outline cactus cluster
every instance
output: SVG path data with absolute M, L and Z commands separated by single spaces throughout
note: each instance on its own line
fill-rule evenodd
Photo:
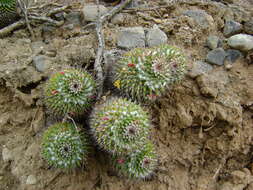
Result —
M 122 174 L 131 178 L 146 178 L 152 175 L 157 165 L 157 156 L 152 143 L 149 139 L 151 124 L 148 113 L 141 108 L 138 104 L 124 98 L 115 97 L 96 104 L 90 117 L 90 129 L 100 148 L 110 153 L 115 168 Z M 181 79 L 185 72 L 185 58 L 179 49 L 167 45 L 163 45 L 154 48 L 144 49 L 135 49 L 125 54 L 117 65 L 114 74 L 114 85 L 130 98 L 133 100 L 144 101 L 152 101 L 164 94 L 167 89 L 173 84 Z M 46 105 L 53 111 L 58 114 L 69 116 L 68 114 L 80 113 L 90 106 L 90 102 L 94 96 L 96 85 L 91 75 L 84 71 L 69 69 L 55 74 L 48 81 L 45 89 Z M 43 136 L 42 151 L 43 157 L 47 160 L 49 164 L 55 167 L 68 169 L 80 166 L 87 156 L 88 148 L 87 137 L 82 134 L 75 124 L 67 123 L 57 123 L 49 128 Z
M 149 134 L 149 131 L 151 127 L 149 120 L 148 114 L 138 105 L 132 102 L 125 99 L 119 98 L 115 98 L 108 100 L 103 104 L 95 108 L 91 116 L 90 125 L 92 131 L 99 145 L 105 150 L 109 152 L 116 153 L 130 153 L 144 145 Z
M 16 7 L 17 9 L 17 4 L 16 0 L 0 0 L 0 29 L 14 22 L 17 18 L 17 12 Z
M 85 160 L 87 156 L 88 150 L 88 142 L 86 136 L 79 131 L 74 124 L 68 123 L 56 123 L 47 129 L 43 136 L 42 150 L 42 154 L 45 160 L 47 160 L 50 165 L 57 168 L 70 169 L 74 168 L 81 165 Z
M 67 113 L 76 114 L 82 113 L 86 109 L 90 106 L 90 103 L 94 97 L 96 87 L 95 82 L 90 74 L 85 71 L 81 71 L 73 69 L 63 70 L 65 71 L 55 73 L 50 79 L 47 84 L 45 90 L 45 95 L 46 105 L 53 111 L 58 114 L 62 115 Z
M 185 67 L 185 58 L 180 50 L 174 47 L 167 45 L 162 45 L 157 47 L 151 48 L 137 48 L 123 55 L 115 70 L 114 82 L 114 86 L 124 93 L 128 97 L 135 100 L 142 101 L 150 101 L 155 100 L 159 97 L 163 95 L 170 86 L 174 83 L 178 81 L 183 77 L 186 70 Z

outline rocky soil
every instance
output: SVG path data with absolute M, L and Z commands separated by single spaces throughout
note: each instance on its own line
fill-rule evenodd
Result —
M 112 64 L 116 61 L 115 52 L 123 51 L 136 47 L 148 47 L 164 43 L 176 45 L 183 49 L 188 58 L 188 73 L 182 83 L 176 85 L 168 91 L 167 95 L 154 105 L 146 107 L 152 112 L 154 127 L 151 134 L 159 156 L 159 164 L 154 176 L 146 181 L 140 180 L 133 181 L 116 175 L 108 161 L 107 155 L 96 148 L 92 150 L 87 167 L 67 172 L 50 168 L 41 156 L 40 150 L 41 136 L 48 126 L 58 119 L 53 118 L 43 104 L 43 87 L 50 74 L 57 70 L 68 67 L 88 68 L 91 74 L 96 53 L 97 41 L 94 29 L 83 29 L 85 25 L 96 18 L 96 8 L 93 1 L 83 2 L 76 0 L 72 9 L 64 14 L 56 14 L 57 20 L 65 19 L 65 24 L 59 28 L 44 24 L 34 26 L 36 40 L 32 42 L 26 29 L 17 30 L 11 35 L 0 40 L 0 190 L 135 190 L 253 190 L 253 35 L 253 0 L 231 1 L 172 1 L 168 0 L 136 1 L 127 9 L 118 14 L 108 23 L 104 27 L 106 47 L 106 52 Z M 107 12 L 111 8 L 109 4 L 101 3 L 103 12 Z M 85 121 L 89 113 L 85 113 L 81 120 Z M 58 3 L 68 4 L 68 1 L 54 1 Z M 160 7 L 152 10 L 147 7 Z M 136 11 L 137 7 L 143 11 Z

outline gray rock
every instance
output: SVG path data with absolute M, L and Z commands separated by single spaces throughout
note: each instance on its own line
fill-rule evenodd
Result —
M 226 57 L 226 61 L 228 61 L 230 63 L 234 63 L 240 58 L 243 56 L 241 52 L 237 50 L 229 49 L 226 51 L 227 56 Z
M 38 55 L 38 56 L 33 57 L 33 65 L 35 66 L 36 70 L 40 72 L 44 72 L 48 69 L 49 65 L 49 61 L 47 56 L 42 55 Z
M 223 33 L 225 37 L 229 37 L 235 34 L 237 34 L 241 32 L 243 27 L 242 26 L 241 24 L 232 20 L 229 20 L 225 22 L 225 24 L 224 28 Z
M 203 29 L 207 29 L 208 28 L 215 23 L 214 22 L 214 21 L 211 15 L 207 14 L 204 10 L 188 10 L 183 13 L 183 14 L 190 17 L 194 19 L 198 25 L 200 25 Z
M 81 25 L 82 21 L 81 23 L 81 13 L 79 12 L 69 12 L 71 13 L 67 14 L 65 18 L 66 18 L 67 23 L 75 25 Z
M 167 35 L 161 30 L 157 27 L 155 25 L 155 27 L 151 29 L 147 29 L 146 38 L 147 43 L 148 47 L 156 46 L 162 44 L 166 43 L 168 39 Z
M 252 20 L 245 22 L 244 27 L 244 31 L 249 34 L 252 34 L 253 36 L 253 18 Z
M 236 49 L 243 51 L 249 51 L 253 49 L 253 36 L 245 34 L 236 34 L 238 35 L 231 36 L 228 40 L 228 45 L 233 48 Z
M 143 27 L 130 27 L 128 28 L 122 28 L 118 35 L 117 42 L 118 47 L 124 48 L 128 49 L 138 47 L 145 47 L 145 33 Z
M 218 48 L 216 49 L 215 49 L 211 51 L 208 53 L 206 58 L 207 62 L 211 63 L 212 64 L 218 65 L 220 66 L 224 64 L 224 61 L 226 57 L 226 53 L 222 48 Z
M 83 10 L 82 10 L 85 22 L 86 21 L 95 21 L 97 20 L 98 12 L 97 5 L 88 5 L 84 6 Z M 99 5 L 100 14 L 102 15 L 108 12 L 108 10 L 105 6 L 101 5 Z
M 37 180 L 35 176 L 34 175 L 30 175 L 27 177 L 26 184 L 29 185 L 35 185 L 37 182 Z
M 124 22 L 125 18 L 124 14 L 122 13 L 118 13 L 120 14 L 116 14 L 111 20 L 112 23 L 115 24 L 122 24 Z
M 207 38 L 207 39 L 206 43 L 207 47 L 211 49 L 212 50 L 222 46 L 222 43 L 220 39 L 219 38 L 219 37 L 211 35 Z
M 4 162 L 7 162 L 12 160 L 13 158 L 12 152 L 7 148 L 3 148 L 2 153 L 2 158 Z
M 206 73 L 211 72 L 209 71 L 213 70 L 213 66 L 205 62 L 199 61 L 197 61 L 193 63 L 193 67 L 192 68 L 188 74 L 190 77 L 195 78 L 200 75 Z

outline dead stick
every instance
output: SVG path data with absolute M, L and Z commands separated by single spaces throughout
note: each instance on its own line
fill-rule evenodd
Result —
M 28 18 L 27 10 L 27 6 L 25 2 L 23 1 L 18 0 L 19 7 L 21 10 L 25 19 L 26 24 L 29 31 L 31 35 L 32 40 L 36 39 L 35 38 L 34 33 L 31 27 L 30 22 Z
M 65 21 L 56 21 L 50 18 L 42 16 L 29 16 L 27 17 L 33 20 L 36 20 L 42 22 L 47 22 L 54 25 L 59 26 L 60 26 L 65 23 L 63 22 Z
M 67 6 L 63 6 L 63 7 L 56 8 L 50 11 L 45 15 L 48 17 L 49 17 L 53 15 L 63 11 L 70 7 L 68 4 Z
M 114 8 L 112 9 L 108 12 L 104 14 L 101 18 L 102 23 L 106 21 L 107 20 L 111 19 L 114 15 L 118 13 L 122 10 L 131 2 L 133 1 L 131 0 L 126 0 L 124 1 L 118 5 Z
M 8 26 L 3 28 L 3 29 L 0 30 L 0 37 L 3 37 L 7 35 L 13 31 L 14 30 L 23 26 L 25 26 L 26 22 L 23 20 L 19 20 L 19 21 L 12 24 Z
M 100 99 L 101 95 L 102 97 L 103 90 L 103 86 L 104 78 L 102 64 L 103 59 L 104 45 L 104 38 L 102 30 L 102 21 L 100 13 L 99 4 L 99 0 L 96 0 L 98 15 L 96 26 L 96 31 L 98 39 L 98 48 L 96 56 L 96 58 L 95 62 L 94 67 L 96 74 L 98 85 L 98 90 L 97 99 Z

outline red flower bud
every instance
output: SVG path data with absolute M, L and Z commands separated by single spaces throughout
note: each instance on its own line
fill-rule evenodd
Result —
M 120 164 L 122 164 L 126 161 L 123 159 L 119 159 L 116 161 Z
M 60 74 L 64 74 L 66 73 L 62 71 L 61 73 L 60 71 Z
M 110 118 L 106 117 L 101 118 L 106 121 L 109 120 L 109 119 Z
M 52 93 L 50 94 L 54 95 L 58 93 L 58 91 L 56 90 L 54 90 L 50 92 Z
M 135 67 L 135 64 L 131 63 L 130 64 L 129 62 L 128 67 Z

